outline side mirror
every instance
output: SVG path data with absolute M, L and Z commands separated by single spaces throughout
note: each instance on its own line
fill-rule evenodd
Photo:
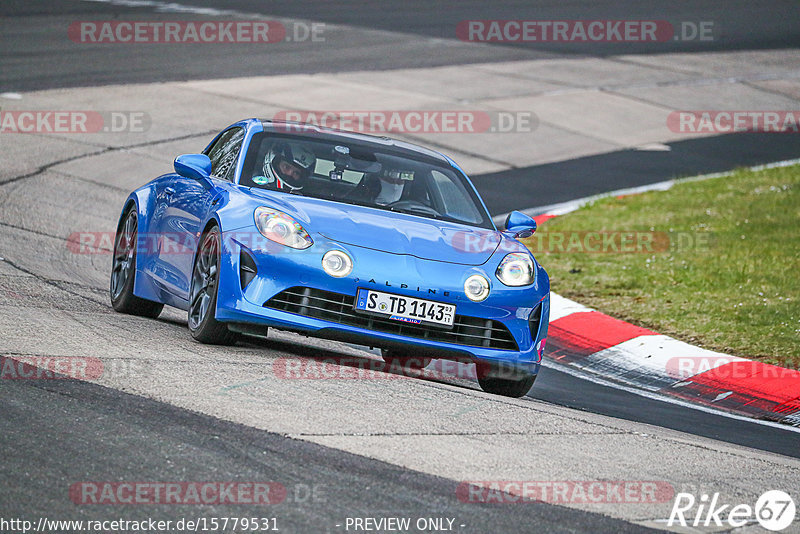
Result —
M 514 238 L 526 238 L 532 236 L 535 232 L 537 228 L 537 224 L 535 220 L 529 216 L 519 211 L 512 211 L 508 216 L 505 222 L 506 232 L 512 233 Z
M 177 157 L 174 161 L 174 168 L 176 172 L 182 176 L 204 182 L 208 182 L 210 177 L 212 167 L 211 162 L 208 156 L 203 154 L 185 154 Z

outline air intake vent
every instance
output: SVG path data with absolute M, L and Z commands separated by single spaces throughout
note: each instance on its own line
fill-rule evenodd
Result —
M 531 339 L 535 341 L 537 337 L 538 332 L 541 320 L 542 307 L 541 302 L 531 313 L 529 319 L 529 326 L 531 334 Z
M 255 262 L 251 255 L 242 248 L 240 250 L 239 272 L 240 276 L 240 286 L 242 290 L 257 276 L 257 267 Z

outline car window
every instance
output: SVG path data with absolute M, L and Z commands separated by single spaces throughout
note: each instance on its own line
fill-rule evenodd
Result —
M 238 159 L 239 152 L 241 148 L 244 136 L 244 130 L 238 127 L 229 129 L 221 135 L 209 150 L 207 154 L 211 160 L 212 168 L 211 176 L 221 179 L 232 181 Z
M 466 190 L 463 182 L 454 180 L 447 175 L 437 170 L 432 170 L 431 174 L 434 187 L 445 212 L 454 218 L 471 223 L 477 223 L 481 221 L 481 216 L 474 203 L 470 201 L 470 195 Z
M 260 132 L 254 134 L 248 145 L 239 185 L 313 197 L 341 203 L 346 203 L 486 228 L 493 228 L 491 219 L 464 175 L 446 163 L 414 153 L 347 140 L 334 140 Z M 285 187 L 278 178 L 274 163 L 277 157 L 282 164 L 292 153 L 309 153 L 314 165 L 307 168 L 308 173 L 301 179 L 291 177 L 294 187 Z

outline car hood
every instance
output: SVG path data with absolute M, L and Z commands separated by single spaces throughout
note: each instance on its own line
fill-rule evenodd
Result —
M 395 254 L 411 255 L 422 259 L 468 265 L 481 265 L 487 262 L 502 241 L 502 236 L 500 232 L 406 214 L 301 196 L 274 195 L 253 189 L 253 193 L 260 197 L 269 198 L 276 209 L 286 212 L 300 222 L 312 236 L 316 233 L 334 241 Z

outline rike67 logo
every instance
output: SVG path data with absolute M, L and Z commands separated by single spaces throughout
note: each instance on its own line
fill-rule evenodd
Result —
M 770 490 L 761 495 L 753 507 L 749 504 L 738 504 L 734 505 L 720 501 L 720 494 L 716 492 L 712 495 L 702 494 L 698 500 L 692 493 L 677 493 L 667 525 L 671 527 L 731 527 L 738 528 L 750 524 L 759 524 L 762 528 L 772 531 L 782 531 L 791 525 L 795 518 L 796 508 L 794 501 L 786 492 L 778 490 Z

